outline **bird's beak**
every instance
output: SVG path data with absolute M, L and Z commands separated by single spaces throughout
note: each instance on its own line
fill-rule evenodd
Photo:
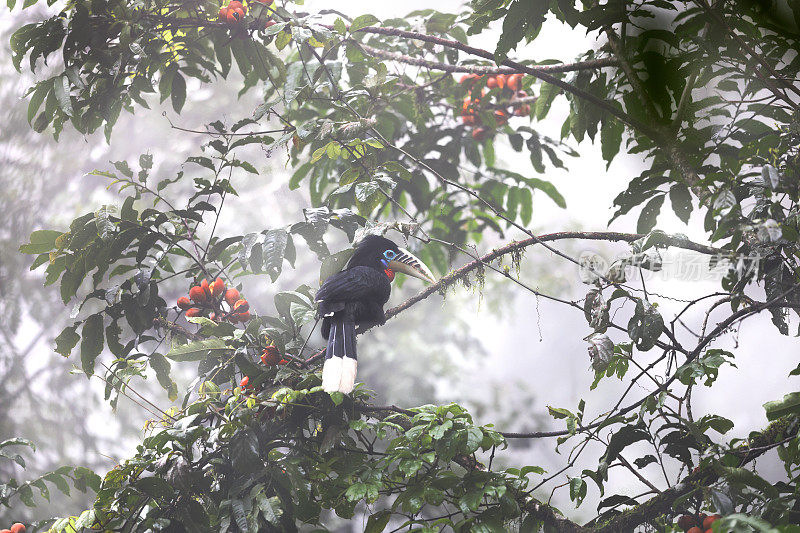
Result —
M 400 253 L 393 260 L 388 263 L 388 268 L 396 272 L 401 272 L 414 277 L 433 283 L 436 281 L 432 272 L 422 261 L 407 250 L 400 248 Z

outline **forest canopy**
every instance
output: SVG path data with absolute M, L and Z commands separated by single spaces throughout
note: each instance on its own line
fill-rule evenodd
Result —
M 66 466 L 37 478 L 0 476 L 0 506 L 34 508 L 56 490 L 92 490 L 95 503 L 61 518 L 40 517 L 28 527 L 34 531 L 327 531 L 333 514 L 369 531 L 798 532 L 800 520 L 800 390 L 757 406 L 765 424 L 747 435 L 721 414 L 693 415 L 692 390 L 715 386 L 720 373 L 734 373 L 740 352 L 720 343 L 746 320 L 768 314 L 774 336 L 798 335 L 798 265 L 800 5 L 793 1 L 697 0 L 582 1 L 474 0 L 452 14 L 426 8 L 392 20 L 349 11 L 346 1 L 313 13 L 299 0 L 74 0 L 67 3 L 7 0 L 9 9 L 39 9 L 33 21 L 16 27 L 10 41 L 12 66 L 34 80 L 26 92 L 27 120 L 34 132 L 60 140 L 68 131 L 122 143 L 129 134 L 114 127 L 128 113 L 138 120 L 165 102 L 178 117 L 195 91 L 236 79 L 238 97 L 255 96 L 255 109 L 233 108 L 201 129 L 173 126 L 202 140 L 180 168 L 166 177 L 150 152 L 96 169 L 116 197 L 59 227 L 40 227 L 19 248 L 62 302 L 70 323 L 54 338 L 54 351 L 106 382 L 105 397 L 113 405 L 128 395 L 153 414 L 153 423 L 133 455 L 108 471 Z M 400 323 L 428 298 L 447 298 L 492 283 L 510 287 L 525 298 L 555 302 L 585 317 L 585 330 L 556 332 L 582 338 L 585 351 L 558 356 L 584 359 L 595 377 L 588 392 L 621 381 L 624 392 L 608 405 L 550 406 L 546 384 L 529 375 L 559 430 L 520 432 L 480 422 L 459 402 L 402 407 L 379 404 L 367 381 L 348 394 L 323 392 L 320 371 L 326 353 L 313 342 L 318 284 L 344 267 L 359 240 L 377 233 L 403 244 L 434 270 L 438 280 L 388 311 L 387 320 Z M 545 235 L 534 232 L 541 204 L 569 210 L 570 200 L 550 177 L 596 146 L 607 166 L 622 155 L 638 156 L 644 170 L 626 175 L 610 220 L 599 219 L 589 231 L 549 227 Z M 268 221 L 257 231 L 238 234 L 217 226 L 222 213 L 251 177 L 302 193 L 307 200 L 289 223 Z M 648 290 L 644 273 L 659 271 L 668 249 L 690 252 L 723 273 L 713 291 L 685 300 Z M 581 271 L 572 282 L 580 298 L 544 290 L 519 267 L 524 254 L 546 251 L 549 268 Z M 531 59 L 548 54 L 538 46 L 551 25 L 588 36 L 586 49 L 571 61 Z M 559 470 L 504 461 L 510 445 L 535 442 L 561 452 Z M 627 253 L 609 264 L 561 245 L 585 241 L 623 244 Z M 701 240 L 658 229 L 659 216 L 667 212 L 697 227 Z M 313 254 L 320 269 L 299 286 L 288 286 L 285 273 Z M 277 287 L 273 302 L 248 300 L 243 281 L 254 278 Z M 14 437 L 0 443 L 0 462 L 24 463 L 18 451 L 35 443 Z M 148 375 L 156 378 L 172 408 L 135 391 Z M 289 173 L 266 172 L 260 163 L 265 154 L 281 159 Z M 758 468 L 761 456 L 780 464 L 781 478 L 773 480 Z M 565 110 L 559 136 L 540 131 L 559 109 Z M 577 509 L 558 509 L 551 503 L 554 493 L 566 493 Z M 590 492 L 600 498 L 596 510 L 579 507 Z M 629 476 L 635 489 L 619 491 L 615 476 Z M 525 165 L 508 165 L 502 154 L 514 152 Z M 194 376 L 188 387 L 178 387 L 180 372 Z

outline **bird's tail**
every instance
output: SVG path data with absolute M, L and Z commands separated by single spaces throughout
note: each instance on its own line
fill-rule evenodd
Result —
M 353 321 L 346 320 L 341 317 L 334 316 L 330 318 L 330 325 L 326 353 L 326 359 L 323 367 L 322 386 L 326 392 L 335 392 L 350 393 L 353 389 L 357 372 L 357 358 L 355 332 L 355 325 Z

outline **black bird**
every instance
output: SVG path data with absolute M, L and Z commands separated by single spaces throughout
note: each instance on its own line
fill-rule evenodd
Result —
M 369 235 L 359 243 L 344 270 L 331 276 L 324 281 L 315 298 L 318 303 L 318 313 L 322 318 L 322 335 L 327 340 L 326 359 L 324 364 L 322 386 L 325 391 L 348 393 L 352 391 L 357 371 L 357 359 L 355 329 L 357 325 L 369 326 L 384 323 L 386 319 L 383 306 L 388 301 L 395 272 L 401 272 L 429 282 L 435 281 L 430 269 L 416 257 L 390 240 L 376 235 Z

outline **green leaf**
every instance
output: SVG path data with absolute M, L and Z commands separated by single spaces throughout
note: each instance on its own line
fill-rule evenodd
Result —
M 69 357 L 72 351 L 80 339 L 80 337 L 76 331 L 78 326 L 70 326 L 63 329 L 61 333 L 55 339 L 56 346 L 55 351 L 65 357 Z
M 566 202 L 563 196 L 558 191 L 552 183 L 536 178 L 525 178 L 525 182 L 530 186 L 543 192 L 549 196 L 559 207 L 566 208 Z
M 560 89 L 554 85 L 547 83 L 541 83 L 539 96 L 536 101 L 534 107 L 536 119 L 540 121 L 544 119 L 547 115 L 556 96 L 560 93 Z
M 680 220 L 687 224 L 693 207 L 692 204 L 691 194 L 687 186 L 677 184 L 672 186 L 669 192 L 669 196 L 672 204 L 673 210 Z
M 56 247 L 56 239 L 62 235 L 62 232 L 51 230 L 38 230 L 31 233 L 29 243 L 20 246 L 19 251 L 26 254 L 39 254 L 51 251 L 52 249 Z
M 329 393 L 331 399 L 336 406 L 338 406 L 343 402 L 345 397 L 343 393 L 336 391 Z
M 70 86 L 68 78 L 65 76 L 61 76 L 60 79 L 54 81 L 53 87 L 55 96 L 62 111 L 68 116 L 73 116 L 73 110 L 70 97 Z
M 577 506 L 579 506 L 585 497 L 587 493 L 587 485 L 584 479 L 580 478 L 572 478 L 570 481 L 570 497 L 572 501 L 575 501 Z
M 354 252 L 354 248 L 348 248 L 330 255 L 323 259 L 320 271 L 320 285 L 331 276 L 341 271 Z
M 350 32 L 353 33 L 362 28 L 375 25 L 376 23 L 380 22 L 379 19 L 374 16 L 369 14 L 365 14 L 357 17 L 352 23 L 350 27 Z
M 157 500 L 168 502 L 174 497 L 174 490 L 165 480 L 159 477 L 154 476 L 152 477 L 143 477 L 138 479 L 134 482 L 134 486 L 141 491 Z
M 644 440 L 650 440 L 650 436 L 647 431 L 639 427 L 627 425 L 622 427 L 613 434 L 603 459 L 605 463 L 609 464 L 614 461 L 625 447 L 636 442 Z
M 180 362 L 189 361 L 200 361 L 212 355 L 218 355 L 230 349 L 223 340 L 216 338 L 203 339 L 205 340 L 194 341 L 187 344 L 174 346 L 165 356 L 171 359 Z
M 608 118 L 605 119 L 601 127 L 601 149 L 603 159 L 608 163 L 607 168 L 619 151 L 621 145 L 624 126 L 622 122 L 614 118 Z
M 176 72 L 172 79 L 171 91 L 170 95 L 173 108 L 177 113 L 180 113 L 184 105 L 186 98 L 186 83 L 184 78 L 180 72 Z
M 82 367 L 87 376 L 93 375 L 95 361 L 101 352 L 104 344 L 103 323 L 102 314 L 98 313 L 89 317 L 85 322 L 82 330 L 81 353 L 81 357 Z
M 714 469 L 720 476 L 725 478 L 728 482 L 742 484 L 749 486 L 761 491 L 770 498 L 774 498 L 778 496 L 778 490 L 766 480 L 746 468 L 728 467 L 718 463 L 714 465 Z
M 800 392 L 793 392 L 784 396 L 783 399 L 768 402 L 762 405 L 765 409 L 768 420 L 772 421 L 788 415 L 800 413 Z
M 379 533 L 383 532 L 386 526 L 387 526 L 392 514 L 390 510 L 383 510 L 369 516 L 364 532 L 365 533 Z
M 657 218 L 664 200 L 664 195 L 660 194 L 649 201 L 643 209 L 638 220 L 637 227 L 637 233 L 648 233 L 655 227 Z

